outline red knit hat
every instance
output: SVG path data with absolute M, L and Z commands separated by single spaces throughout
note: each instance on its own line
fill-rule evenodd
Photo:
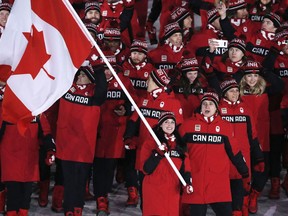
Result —
M 217 8 L 216 8 L 209 10 L 207 13 L 207 20 L 209 24 L 210 24 L 215 20 L 218 18 L 220 18 L 220 16 L 218 12 Z
M 245 41 L 239 38 L 235 38 L 229 43 L 228 48 L 229 50 L 231 47 L 235 47 L 239 49 L 245 54 L 246 50 L 246 45 Z
M 255 73 L 259 74 L 261 70 L 262 67 L 260 63 L 256 61 L 250 60 L 249 59 L 243 67 L 245 75 L 246 74 Z
M 187 72 L 193 71 L 197 71 L 199 70 L 199 66 L 198 61 L 195 57 L 186 58 L 186 57 L 181 60 L 181 62 L 180 67 L 182 71 L 182 72 L 186 73 Z
M 277 28 L 281 26 L 281 18 L 278 14 L 271 12 L 269 14 L 268 12 L 265 16 L 264 14 L 264 18 L 268 18 L 269 19 L 273 22 L 274 26 L 275 27 Z
M 178 23 L 182 21 L 190 15 L 190 13 L 186 8 L 182 7 L 177 7 L 176 9 L 172 11 L 171 16 L 171 18 L 173 22 L 177 22 Z
M 182 31 L 178 23 L 174 22 L 173 22 L 171 23 L 170 23 L 166 25 L 165 25 L 164 29 L 164 33 L 165 39 L 167 39 L 172 35 L 175 33 L 179 32 L 182 33 Z
M 247 8 L 247 2 L 244 0 L 230 0 L 228 4 L 229 8 L 227 9 L 230 11 L 238 11 L 236 10 Z
M 156 83 L 156 85 L 160 87 L 164 87 L 168 85 L 170 81 L 170 80 L 169 76 L 168 76 L 166 71 L 163 69 L 156 69 L 158 70 L 153 70 L 150 74 L 150 75 L 155 83 Z
M 85 14 L 90 10 L 96 10 L 100 13 L 101 13 L 100 10 L 101 12 L 99 4 L 97 1 L 89 1 L 85 3 Z
M 111 21 L 107 27 L 105 28 L 104 33 L 104 39 L 109 40 L 120 40 L 121 38 L 120 26 L 119 25 L 117 22 L 118 21 Z
M 10 13 L 12 6 L 12 5 L 8 3 L 0 3 L 0 11 L 3 10 L 9 11 Z
M 158 120 L 158 124 L 159 126 L 163 124 L 163 122 L 167 120 L 168 119 L 173 119 L 175 122 L 176 124 L 176 118 L 173 112 L 162 112 Z
M 219 98 L 218 94 L 216 92 L 208 91 L 210 92 L 205 92 L 203 95 L 202 99 L 201 100 L 201 104 L 202 104 L 204 100 L 208 100 L 214 102 L 215 105 L 218 109 Z
M 222 91 L 222 95 L 224 96 L 227 91 L 232 88 L 239 88 L 239 86 L 235 79 L 231 78 L 228 78 L 226 79 L 222 82 L 220 83 L 220 87 Z
M 130 51 L 132 52 L 134 51 L 141 52 L 145 54 L 147 54 L 148 49 L 148 45 L 146 40 L 134 39 L 130 47 Z

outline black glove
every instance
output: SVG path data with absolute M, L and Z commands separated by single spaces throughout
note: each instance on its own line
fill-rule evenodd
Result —
M 159 155 L 159 154 L 155 149 L 150 156 L 145 162 L 143 167 L 143 171 L 147 173 L 147 174 L 151 174 L 156 168 L 159 163 L 163 157 L 164 156 Z
M 43 142 L 44 148 L 46 152 L 51 151 L 57 152 L 56 151 L 56 147 L 55 142 L 51 134 L 47 134 L 49 135 L 44 136 L 42 140 Z
M 50 166 L 51 165 L 54 163 L 55 159 L 56 150 L 56 146 L 53 138 L 51 134 L 47 134 L 49 135 L 44 136 L 43 141 L 43 145 L 45 146 L 43 146 L 46 152 L 46 156 L 45 161 L 46 165 Z

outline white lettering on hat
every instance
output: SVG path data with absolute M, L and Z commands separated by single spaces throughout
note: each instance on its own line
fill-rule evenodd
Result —
M 108 34 L 109 35 L 120 35 L 121 34 L 119 29 L 105 29 L 104 35 Z
M 185 67 L 193 65 L 198 65 L 198 63 L 197 59 L 188 59 L 190 60 L 186 60 L 182 63 L 182 67 Z

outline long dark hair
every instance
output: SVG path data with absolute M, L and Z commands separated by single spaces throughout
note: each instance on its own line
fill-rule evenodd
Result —
M 176 126 L 175 129 L 172 134 L 175 136 L 176 140 L 176 149 L 180 155 L 180 156 L 183 160 L 185 157 L 185 153 L 187 150 L 187 146 L 186 144 L 181 137 L 178 131 L 178 126 Z M 165 137 L 165 133 L 160 125 L 158 125 L 154 127 L 153 130 L 155 134 L 161 143 L 166 143 L 169 150 L 169 148 L 168 143 L 166 138 Z

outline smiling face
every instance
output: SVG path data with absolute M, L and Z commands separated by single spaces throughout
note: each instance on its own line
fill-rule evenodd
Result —
M 191 84 L 194 82 L 198 75 L 198 72 L 196 71 L 190 71 L 186 73 L 186 76 L 189 81 L 190 85 Z
M 231 61 L 235 63 L 235 62 L 239 62 L 242 58 L 244 55 L 244 53 L 238 48 L 234 47 L 230 47 L 228 51 L 228 54 Z
M 258 74 L 254 74 L 250 73 L 252 74 L 248 74 L 244 76 L 244 78 L 246 82 L 250 87 L 254 87 L 257 83 L 259 79 L 259 75 Z
M 9 11 L 5 10 L 1 10 L 0 13 L 0 26 L 5 27 L 8 17 L 10 13 Z
M 214 115 L 216 113 L 217 109 L 217 108 L 214 102 L 210 100 L 204 100 L 201 105 L 201 113 L 206 117 L 210 117 Z
M 174 120 L 175 119 L 170 118 L 172 119 L 166 119 L 160 126 L 165 133 L 169 135 L 172 134 L 175 129 L 176 124 Z

